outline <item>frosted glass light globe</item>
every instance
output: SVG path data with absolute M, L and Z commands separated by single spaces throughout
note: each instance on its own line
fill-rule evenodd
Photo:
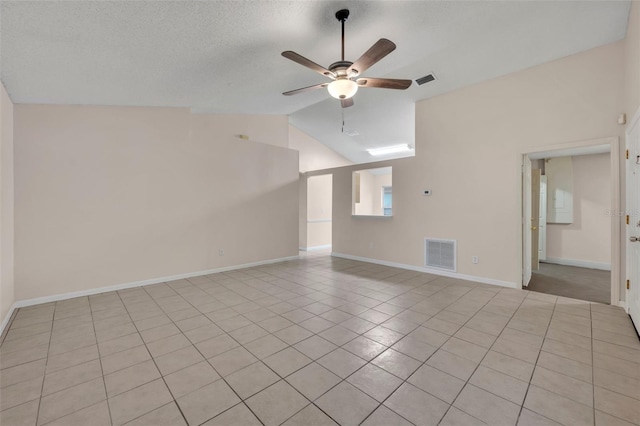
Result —
M 355 95 L 358 89 L 358 85 L 356 82 L 346 78 L 340 78 L 335 80 L 328 85 L 328 90 L 331 96 L 337 99 L 348 99 Z

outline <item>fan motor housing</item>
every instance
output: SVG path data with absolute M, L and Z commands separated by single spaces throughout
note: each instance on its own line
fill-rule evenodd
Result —
M 338 61 L 330 65 L 328 69 L 338 76 L 345 76 L 347 75 L 347 71 L 349 68 L 353 63 L 349 61 Z M 353 70 L 351 71 L 355 71 L 357 70 Z M 357 74 L 357 72 L 354 73 Z

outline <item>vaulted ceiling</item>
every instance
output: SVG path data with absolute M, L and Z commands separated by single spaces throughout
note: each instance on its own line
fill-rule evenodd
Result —
M 15 103 L 35 103 L 188 107 L 199 113 L 288 114 L 292 124 L 355 162 L 372 161 L 365 148 L 414 142 L 414 102 L 420 100 L 625 38 L 630 1 L 277 1 L 2 1 L 0 9 L 0 75 Z M 284 91 L 324 82 L 324 77 L 280 56 L 281 51 L 292 50 L 326 67 L 340 58 L 340 25 L 333 14 L 346 6 L 352 12 L 346 24 L 346 59 L 354 61 L 382 36 L 395 42 L 398 48 L 364 74 L 368 76 L 413 79 L 433 72 L 438 80 L 402 91 L 379 89 L 359 89 L 352 108 L 344 109 L 323 90 L 286 97 Z

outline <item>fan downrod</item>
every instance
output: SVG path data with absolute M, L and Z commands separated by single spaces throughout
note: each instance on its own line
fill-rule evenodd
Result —
M 345 22 L 347 19 L 349 15 L 349 10 L 347 9 L 343 9 L 336 12 L 336 19 L 341 22 L 342 31 L 341 42 L 341 60 L 344 61 L 344 55 L 345 47 L 344 49 L 345 39 Z

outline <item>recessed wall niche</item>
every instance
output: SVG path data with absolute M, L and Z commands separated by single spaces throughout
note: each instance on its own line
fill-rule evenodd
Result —
M 352 215 L 357 216 L 393 216 L 392 203 L 392 166 L 387 167 L 357 170 L 352 173 Z

